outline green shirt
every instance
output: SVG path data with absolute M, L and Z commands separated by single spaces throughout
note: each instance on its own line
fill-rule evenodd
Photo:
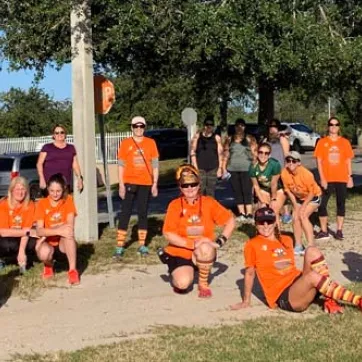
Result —
M 271 190 L 271 181 L 273 176 L 280 175 L 281 171 L 281 168 L 280 163 L 276 160 L 272 158 L 270 158 L 264 170 L 261 170 L 258 163 L 254 165 L 250 165 L 249 172 L 249 176 L 252 178 L 256 178 L 259 184 L 260 188 L 268 192 L 272 191 Z M 278 184 L 278 189 L 282 187 L 279 181 Z

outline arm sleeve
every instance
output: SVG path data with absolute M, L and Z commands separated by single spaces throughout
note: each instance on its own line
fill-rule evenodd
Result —
M 350 159 L 354 158 L 354 153 L 350 142 L 346 138 L 346 144 L 345 146 L 346 158 L 352 158 Z
M 23 223 L 23 227 L 30 228 L 32 227 L 34 222 L 35 206 L 33 202 L 30 202 L 28 206 L 28 210 L 27 208 L 26 213 Z
M 281 173 L 281 166 L 279 162 L 277 161 L 275 162 L 274 163 L 272 175 L 274 176 L 282 174 Z
M 322 157 L 321 150 L 321 143 L 322 143 L 320 139 L 317 143 L 316 148 L 315 146 L 314 155 L 312 155 L 316 158 L 320 158 Z
M 177 233 L 177 221 L 182 211 L 181 209 L 180 202 L 177 201 L 180 199 L 176 199 L 169 204 L 166 214 L 163 226 L 163 233 L 168 232 L 173 232 Z
M 8 202 L 6 201 L 8 200 L 4 199 L 0 202 L 0 228 L 2 228 L 6 229 L 10 227 L 8 223 L 8 218 L 6 210 L 6 204 L 3 204 Z
M 246 243 L 244 250 L 244 256 L 245 268 L 252 267 L 256 267 L 256 256 L 255 251 L 252 244 L 252 239 Z
M 35 209 L 34 220 L 35 222 L 40 220 L 44 220 L 45 218 L 45 211 L 44 206 L 42 201 L 44 200 L 39 200 L 37 204 Z
M 49 152 L 49 145 L 51 144 L 46 143 L 48 144 L 44 144 L 42 147 L 40 152 L 47 152 L 45 153 Z
M 215 224 L 221 226 L 225 225 L 232 215 L 230 211 L 228 210 L 217 201 L 211 198 L 212 202 L 211 206 L 213 221 L 214 219 Z
M 125 165 L 126 153 L 125 146 L 125 142 L 126 141 L 122 140 L 119 147 L 117 156 L 118 160 L 118 164 L 123 166 Z

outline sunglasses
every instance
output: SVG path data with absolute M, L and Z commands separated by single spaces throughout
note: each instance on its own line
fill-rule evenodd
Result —
M 269 156 L 270 154 L 270 152 L 258 151 L 259 156 L 260 155 L 264 155 Z
M 295 164 L 299 162 L 299 160 L 296 160 L 291 158 L 287 158 L 286 161 L 286 163 L 291 163 Z
M 211 123 L 206 123 L 205 126 L 209 127 L 213 127 L 215 125 Z
M 184 189 L 187 188 L 191 188 L 189 187 L 193 188 L 198 186 L 200 184 L 198 183 L 189 183 L 187 184 L 181 184 L 180 187 Z
M 240 124 L 236 124 L 237 127 L 245 127 L 245 124 L 244 124 L 238 123 Z
M 132 125 L 132 128 L 135 129 L 139 128 L 144 129 L 146 126 L 143 124 L 136 124 Z
M 338 127 L 341 125 L 338 123 L 329 123 L 328 126 L 330 127 L 334 126 Z
M 266 223 L 269 225 L 274 224 L 275 221 L 269 220 L 266 220 L 262 221 L 256 221 L 256 224 L 260 226 L 265 224 Z
M 58 131 L 54 132 L 55 135 L 64 134 L 65 134 L 65 131 Z

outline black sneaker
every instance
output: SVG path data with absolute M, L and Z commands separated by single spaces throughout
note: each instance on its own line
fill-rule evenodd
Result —
M 319 241 L 328 240 L 330 239 L 330 236 L 328 232 L 319 231 L 316 235 L 315 238 L 315 240 L 321 240 Z
M 333 237 L 337 240 L 343 240 L 344 238 L 342 230 L 337 230 L 335 236 Z

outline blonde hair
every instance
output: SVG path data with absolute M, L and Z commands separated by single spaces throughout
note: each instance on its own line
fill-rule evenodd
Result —
M 28 182 L 24 177 L 18 176 L 11 180 L 8 190 L 8 199 L 7 197 L 8 204 L 11 209 L 15 207 L 13 198 L 12 193 L 16 185 L 19 184 L 23 186 L 26 190 L 26 194 L 24 199 L 22 203 L 24 205 L 23 206 L 27 207 L 29 203 L 30 199 L 29 186 Z

